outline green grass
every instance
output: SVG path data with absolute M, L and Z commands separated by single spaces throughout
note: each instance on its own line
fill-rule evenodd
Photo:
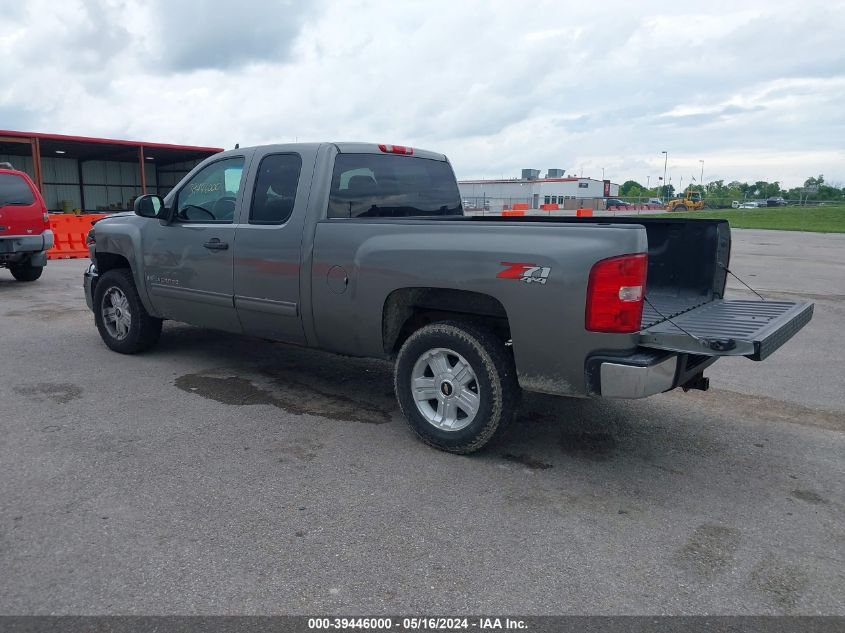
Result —
M 749 209 L 705 210 L 696 212 L 672 213 L 670 217 L 713 219 L 727 219 L 733 228 L 747 228 L 838 233 L 845 233 L 845 206 L 824 206 L 820 207 L 780 207 Z M 666 214 L 657 214 L 644 217 L 666 217 Z

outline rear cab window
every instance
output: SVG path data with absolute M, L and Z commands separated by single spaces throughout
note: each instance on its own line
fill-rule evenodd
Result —
M 25 179 L 15 174 L 4 173 L 0 175 L 0 206 L 15 205 L 22 205 L 27 206 L 33 204 L 35 200 L 34 194 Z
M 328 218 L 395 217 L 435 217 L 463 215 L 459 190 L 451 167 L 448 162 L 431 159 L 404 156 L 350 153 L 338 155 L 335 160 L 328 209 Z
M 273 154 L 263 158 L 260 164 L 250 210 L 249 224 L 282 224 L 288 220 L 293 210 L 300 176 L 302 161 L 299 154 Z

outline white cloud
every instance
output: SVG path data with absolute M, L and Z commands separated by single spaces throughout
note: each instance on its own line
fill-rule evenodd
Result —
M 779 180 L 789 186 L 822 171 L 829 180 L 845 180 L 844 138 L 845 54 L 839 26 L 845 16 L 844 2 L 777 2 L 645 3 L 613 2 L 569 4 L 544 0 L 530 6 L 506 1 L 398 3 L 385 0 L 300 3 L 144 2 L 137 0 L 68 1 L 64 2 L 0 0 L 4 29 L 0 41 L 0 129 L 19 129 L 225 146 L 299 140 L 373 140 L 415 145 L 448 153 L 460 177 L 516 175 L 521 167 L 559 167 L 598 176 L 602 168 L 615 181 L 662 176 L 662 150 L 667 149 L 674 169 L 697 174 L 703 158 L 706 178 Z

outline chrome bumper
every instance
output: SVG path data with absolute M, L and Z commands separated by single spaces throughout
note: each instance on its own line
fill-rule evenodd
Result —
M 673 355 L 658 363 L 647 366 L 637 366 L 611 362 L 602 362 L 600 368 L 601 396 L 609 398 L 622 398 L 631 399 L 642 398 L 672 389 L 675 385 L 675 381 L 678 365 L 678 357 Z

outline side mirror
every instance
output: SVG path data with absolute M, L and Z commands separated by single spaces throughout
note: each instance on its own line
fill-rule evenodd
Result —
M 165 206 L 161 197 L 157 195 L 144 195 L 137 198 L 134 203 L 134 211 L 136 215 L 149 218 L 156 218 Z

